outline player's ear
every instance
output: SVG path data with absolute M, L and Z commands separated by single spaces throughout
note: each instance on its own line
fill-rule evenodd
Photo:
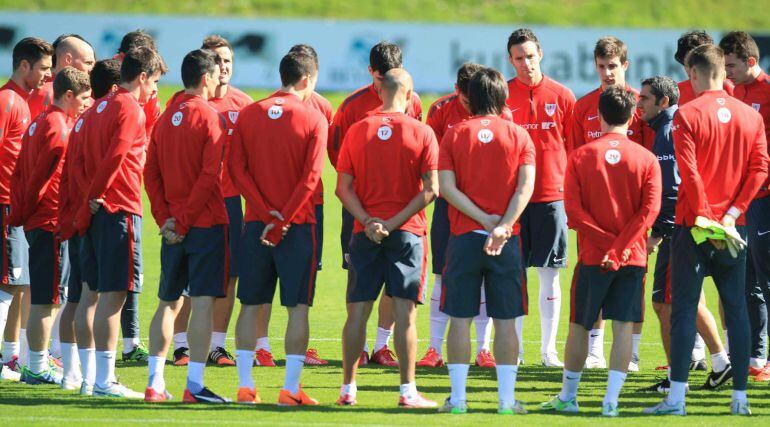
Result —
M 751 57 L 750 56 L 747 60 L 747 64 L 750 69 L 758 64 L 758 62 L 757 58 Z
M 629 66 L 629 62 L 627 59 L 622 65 L 624 71 L 627 71 Z

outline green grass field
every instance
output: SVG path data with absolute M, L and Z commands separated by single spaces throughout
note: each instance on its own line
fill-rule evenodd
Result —
M 327 165 L 323 179 L 326 185 L 324 269 L 319 273 L 315 303 L 311 313 L 311 343 L 331 364 L 326 367 L 306 367 L 303 373 L 304 388 L 323 403 L 320 407 L 291 410 L 274 405 L 283 382 L 283 368 L 254 368 L 254 378 L 264 403 L 253 407 L 237 406 L 187 406 L 179 403 L 184 386 L 186 369 L 168 365 L 165 372 L 168 388 L 176 397 L 175 403 L 151 405 L 141 402 L 87 398 L 49 386 L 32 387 L 23 384 L 0 382 L 0 420 L 8 426 L 35 425 L 242 425 L 313 424 L 330 425 L 353 424 L 382 425 L 476 425 L 510 423 L 542 425 L 596 425 L 609 423 L 598 417 L 606 381 L 606 370 L 585 372 L 579 395 L 582 413 L 572 416 L 540 414 L 536 407 L 560 390 L 561 370 L 542 368 L 539 364 L 539 328 L 536 274 L 529 273 L 530 314 L 525 321 L 525 363 L 519 372 L 516 397 L 524 402 L 531 414 L 505 420 L 496 414 L 497 397 L 494 371 L 472 368 L 468 384 L 470 414 L 460 417 L 438 415 L 433 410 L 405 411 L 397 409 L 398 375 L 396 368 L 367 367 L 360 369 L 358 406 L 341 408 L 334 405 L 341 382 L 341 331 L 344 320 L 345 276 L 339 267 L 341 259 L 338 236 L 341 203 L 332 195 L 336 173 Z M 662 420 L 641 416 L 640 410 L 657 402 L 662 396 L 636 392 L 638 388 L 650 385 L 663 376 L 653 368 L 666 362 L 659 342 L 658 323 L 650 307 L 641 345 L 641 372 L 629 376 L 620 401 L 624 425 L 651 425 Z M 738 425 L 756 421 L 721 417 L 729 412 L 730 390 L 724 389 L 718 392 L 692 391 L 688 397 L 690 417 L 664 419 L 667 425 L 711 425 L 726 423 Z M 146 344 L 150 319 L 157 303 L 156 295 L 159 276 L 159 238 L 147 202 L 143 236 L 145 271 L 145 289 L 141 299 L 141 329 Z M 417 371 L 418 388 L 430 398 L 441 401 L 449 394 L 449 381 L 446 369 L 421 369 Z M 207 386 L 234 399 L 238 385 L 236 368 L 209 368 L 206 372 Z M 276 304 L 269 334 L 275 356 L 283 366 L 282 338 L 286 320 L 285 311 Z M 147 378 L 147 367 L 119 363 L 117 371 L 121 381 L 136 390 L 144 390 Z M 749 395 L 756 415 L 770 415 L 770 393 L 767 384 L 749 384 Z M 561 274 L 563 301 L 559 348 L 561 353 L 566 336 L 572 268 Z M 419 309 L 419 357 L 426 350 L 428 336 L 428 306 Z M 696 373 L 690 379 L 695 389 L 705 381 L 705 373 Z M 707 292 L 711 308 L 716 309 L 714 287 L 709 283 Z M 376 321 L 369 321 L 369 343 L 373 344 Z M 345 94 L 327 94 L 336 107 Z M 160 96 L 163 102 L 176 88 L 164 87 Z M 234 351 L 233 320 L 227 348 Z M 611 335 L 608 331 L 605 352 L 609 358 Z M 575 261 L 574 242 L 570 254 L 571 266 Z M 426 108 L 436 97 L 423 98 Z M 258 99 L 269 92 L 251 92 Z

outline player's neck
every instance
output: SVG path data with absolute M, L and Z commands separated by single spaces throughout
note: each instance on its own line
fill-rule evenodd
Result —
M 224 98 L 226 95 L 229 89 L 229 84 L 225 84 L 221 85 L 218 85 L 216 89 L 214 94 L 211 96 L 214 98 Z
M 289 94 L 296 96 L 301 100 L 304 101 L 306 98 L 306 90 L 298 90 L 294 88 L 296 87 L 290 86 L 284 86 L 279 89 L 279 92 Z
M 394 98 L 389 100 L 385 100 L 382 107 L 381 112 L 386 113 L 405 113 L 407 108 L 407 104 L 405 100 L 399 99 L 394 97 Z
M 743 84 L 750 84 L 754 82 L 760 75 L 762 73 L 762 69 L 759 65 L 755 65 L 755 66 L 750 68 L 748 71 L 748 76 L 749 76 Z
M 131 82 L 125 82 L 120 84 L 120 88 L 122 88 L 130 94 L 139 102 L 141 94 L 141 89 L 137 78 L 137 81 Z
M 700 96 L 702 93 L 710 91 L 719 91 L 723 90 L 724 81 L 721 79 L 709 79 L 707 80 L 702 80 L 698 82 L 692 82 L 693 91 L 696 96 Z
M 541 71 L 540 73 L 535 74 L 530 80 L 529 76 L 524 75 L 518 76 L 519 80 L 523 83 L 528 86 L 536 86 L 542 82 L 544 78 L 544 76 Z
M 600 85 L 601 90 L 602 92 L 606 90 L 608 88 L 612 86 L 616 86 L 622 88 L 626 88 L 627 85 L 625 81 L 624 80 L 622 81 L 618 80 L 614 85 L 606 85 L 602 82 Z
M 617 134 L 625 136 L 627 135 L 628 126 L 612 126 L 608 125 L 607 127 L 603 126 L 602 128 L 602 132 L 604 135 L 611 134 Z
M 197 88 L 193 88 L 185 89 L 184 92 L 187 95 L 195 96 L 199 96 L 207 101 L 210 97 L 210 95 L 206 89 L 204 85 L 199 85 L 201 86 Z

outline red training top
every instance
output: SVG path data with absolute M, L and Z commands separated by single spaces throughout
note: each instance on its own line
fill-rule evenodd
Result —
M 53 102 L 53 81 L 56 75 L 52 75 L 51 79 L 46 81 L 42 87 L 32 90 L 27 98 L 27 102 L 30 112 L 30 116 L 32 120 L 36 119 L 38 115 L 46 111 Z
M 70 134 L 62 171 L 59 189 L 58 220 L 60 237 L 64 240 L 71 238 L 76 232 L 74 225 L 75 217 L 79 208 L 85 201 L 84 189 L 80 183 L 84 181 L 83 174 L 83 165 L 84 157 L 82 151 L 82 127 L 85 120 L 94 109 L 89 107 L 76 121 Z
M 678 103 L 679 107 L 687 103 L 696 98 L 691 83 L 689 79 L 687 79 L 678 83 L 679 92 L 680 92 Z M 734 85 L 728 80 L 724 80 L 723 84 L 723 88 L 728 94 L 732 96 L 734 89 Z
M 736 85 L 733 96 L 750 106 L 761 114 L 764 121 L 766 140 L 770 140 L 770 78 L 765 72 L 761 72 L 751 83 Z M 755 198 L 761 198 L 770 196 L 770 178 L 767 179 Z
M 313 92 L 312 96 L 305 102 L 323 114 L 327 121 L 329 126 L 331 126 L 333 122 L 333 111 L 332 104 L 324 97 L 316 92 Z M 323 181 L 319 181 L 319 184 L 313 198 L 314 204 L 319 205 L 323 204 Z
M 0 204 L 8 206 L 11 202 L 11 178 L 21 147 L 22 138 L 30 122 L 30 114 L 26 99 L 29 94 L 10 79 L 6 84 L 0 87 Z

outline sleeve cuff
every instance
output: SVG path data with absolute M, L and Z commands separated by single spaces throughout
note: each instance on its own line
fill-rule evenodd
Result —
M 727 211 L 726 214 L 731 216 L 737 220 L 740 216 L 741 215 L 741 211 L 737 208 L 735 206 L 731 206 Z

